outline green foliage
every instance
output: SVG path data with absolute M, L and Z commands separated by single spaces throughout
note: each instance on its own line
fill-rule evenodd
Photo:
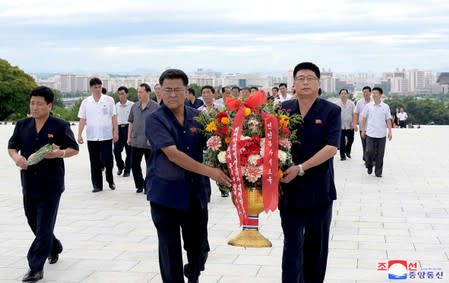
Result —
M 449 125 L 449 107 L 444 102 L 434 99 L 428 99 L 430 98 L 423 99 L 415 97 L 403 96 L 393 96 L 385 99 L 384 98 L 384 102 L 388 104 L 392 112 L 396 112 L 396 109 L 403 107 L 408 115 L 408 122 L 415 124 L 426 124 Z
M 8 61 L 1 59 L 0 60 L 0 120 L 3 120 L 7 118 L 14 120 L 26 117 L 26 115 L 29 111 L 29 94 L 32 89 L 36 87 L 36 83 L 32 77 L 16 66 L 11 66 Z
M 77 115 L 82 101 L 81 97 L 79 100 L 75 102 L 72 106 L 68 108 L 62 107 L 57 106 L 52 108 L 52 114 L 56 117 L 58 117 L 67 121 L 78 121 L 79 119 Z
M 203 88 L 199 85 L 194 83 L 192 84 L 191 84 L 187 87 L 192 88 L 195 90 L 195 97 L 197 97 L 197 98 L 201 96 L 201 88 Z

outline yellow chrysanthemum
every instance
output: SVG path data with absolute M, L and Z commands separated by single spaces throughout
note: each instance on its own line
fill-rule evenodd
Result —
M 206 132 L 210 132 L 211 133 L 216 131 L 217 130 L 217 126 L 215 122 L 216 121 L 214 121 L 210 122 L 206 127 L 205 130 Z
M 221 123 L 224 125 L 228 125 L 230 123 L 230 119 L 228 117 L 224 117 L 221 119 Z
M 244 112 L 244 116 L 246 117 L 250 115 L 252 112 L 250 108 L 245 108 Z

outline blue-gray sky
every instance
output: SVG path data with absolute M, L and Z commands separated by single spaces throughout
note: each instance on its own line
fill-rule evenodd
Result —
M 449 0 L 329 0 L 325 1 L 281 0 L 259 0 L 255 1 L 233 0 L 220 1 L 204 0 L 170 0 L 162 1 L 140 0 L 79 0 L 75 1 L 25 0 L 0 0 L 0 57 L 30 72 L 58 72 L 82 70 L 96 72 L 125 72 L 137 69 L 163 70 L 167 67 L 176 67 L 191 71 L 198 67 L 209 68 L 224 72 L 285 71 L 302 61 L 312 61 L 324 68 L 330 68 L 339 73 L 392 71 L 396 68 L 416 68 L 438 71 L 449 70 Z

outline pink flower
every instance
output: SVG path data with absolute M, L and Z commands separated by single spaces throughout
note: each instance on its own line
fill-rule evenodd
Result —
M 258 179 L 260 179 L 263 173 L 263 166 L 249 166 L 245 167 L 242 167 L 242 172 L 243 174 L 249 182 L 255 183 Z
M 207 141 L 207 147 L 211 149 L 212 151 L 216 151 L 219 150 L 222 144 L 221 143 L 221 138 L 218 136 L 211 136 Z
M 292 144 L 291 143 L 288 139 L 280 139 L 279 142 L 279 146 L 285 149 L 290 149 Z

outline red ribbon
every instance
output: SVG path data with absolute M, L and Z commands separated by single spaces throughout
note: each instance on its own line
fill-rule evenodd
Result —
M 241 167 L 239 163 L 240 157 L 240 149 L 238 141 L 240 140 L 242 134 L 244 119 L 245 119 L 244 112 L 246 107 L 250 108 L 254 111 L 260 106 L 267 102 L 264 94 L 260 92 L 256 92 L 247 99 L 243 105 L 237 99 L 227 98 L 226 103 L 227 108 L 232 111 L 238 110 L 234 119 L 231 140 L 226 153 L 227 164 L 232 183 L 232 193 L 233 201 L 238 213 L 240 221 L 240 225 L 247 225 L 249 222 L 246 211 L 248 207 L 247 193 L 242 190 L 245 190 Z M 263 175 L 262 190 L 265 212 L 276 210 L 278 205 L 278 185 L 279 181 L 278 170 L 278 126 L 277 119 L 274 115 L 266 113 L 261 113 L 265 128 L 265 141 L 264 156 Z

